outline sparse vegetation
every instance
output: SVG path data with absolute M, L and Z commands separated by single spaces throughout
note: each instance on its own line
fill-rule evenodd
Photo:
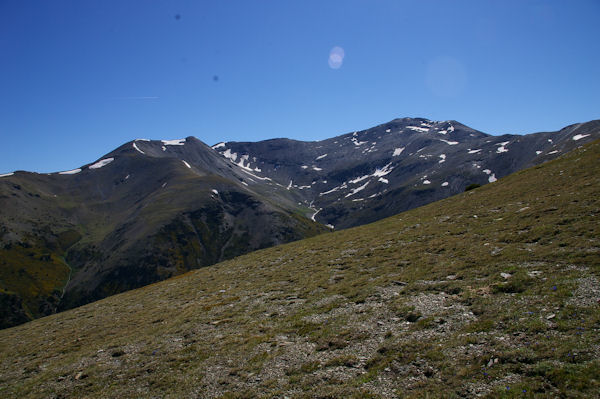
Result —
M 597 221 L 600 210 L 600 142 L 596 142 L 561 158 L 472 191 L 368 225 L 254 252 L 228 261 L 0 332 L 0 397 L 94 397 L 312 398 L 477 397 L 594 397 L 600 390 L 600 309 L 600 226 Z

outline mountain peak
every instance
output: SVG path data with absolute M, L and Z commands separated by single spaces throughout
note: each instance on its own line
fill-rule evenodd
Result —
M 526 135 L 490 136 L 453 121 L 434 122 L 424 118 L 402 118 L 367 129 L 313 142 L 284 139 L 273 139 L 256 142 L 222 142 L 210 147 L 195 137 L 157 140 L 136 139 L 79 168 L 52 174 L 17 173 L 0 176 L 0 205 L 2 209 L 0 240 L 7 252 L 1 259 L 13 259 L 14 276 L 19 276 L 19 270 L 53 270 L 48 291 L 35 298 L 20 285 L 11 286 L 28 309 L 42 309 L 38 315 L 83 303 L 171 276 L 252 250 L 309 236 L 332 228 L 341 229 L 364 224 L 460 193 L 469 185 L 492 183 L 518 170 L 555 158 L 600 136 L 599 123 L 585 123 L 557 132 Z M 20 243 L 35 249 L 31 253 L 44 255 L 23 257 Z

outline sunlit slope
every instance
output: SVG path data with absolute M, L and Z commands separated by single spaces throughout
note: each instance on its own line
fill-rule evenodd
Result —
M 372 224 L 255 252 L 159 283 L 0 332 L 0 395 L 4 397 L 199 397 L 203 398 L 268 397 L 471 397 L 477 395 L 492 397 L 592 397 L 600 391 L 600 222 L 600 142 L 596 141 L 563 157 L 471 191 Z

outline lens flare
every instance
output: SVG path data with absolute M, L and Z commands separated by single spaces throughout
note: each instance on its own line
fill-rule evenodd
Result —
M 342 66 L 345 55 L 344 49 L 340 47 L 336 46 L 330 50 L 328 62 L 330 68 L 334 69 L 338 69 Z

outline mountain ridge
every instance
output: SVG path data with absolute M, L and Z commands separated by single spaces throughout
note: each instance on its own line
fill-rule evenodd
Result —
M 0 178 L 0 304 L 7 319 L 1 326 L 6 326 L 79 305 L 258 249 L 307 237 L 324 232 L 364 224 L 462 192 L 467 185 L 488 183 L 528 166 L 544 162 L 600 136 L 600 120 L 570 126 L 558 132 L 538 133 L 526 136 L 490 136 L 454 121 L 437 122 L 422 118 L 401 118 L 374 127 L 314 142 L 280 139 L 250 143 L 219 143 L 211 147 L 191 136 L 184 139 L 162 140 L 136 139 L 123 144 L 97 160 L 73 170 L 46 174 L 18 172 Z
M 471 183 L 484 184 L 521 169 L 553 158 L 554 154 L 563 153 L 577 146 L 578 141 L 586 142 L 596 136 L 600 126 L 600 121 L 571 125 L 558 132 L 544 132 L 527 135 L 513 135 L 491 136 L 454 121 L 437 122 L 422 118 L 400 118 L 365 130 L 352 132 L 320 141 L 304 142 L 274 139 L 257 142 L 221 142 L 212 147 L 234 163 L 240 163 L 239 159 L 244 156 L 249 166 L 260 169 L 277 182 L 300 190 L 305 204 L 323 209 L 316 219 L 322 223 L 344 228 L 377 220 L 380 215 L 367 215 L 370 209 L 385 206 L 388 210 L 387 216 L 458 193 Z M 568 136 L 583 127 L 583 137 L 570 141 Z M 443 173 L 453 161 L 452 174 Z M 443 185 L 444 189 L 432 189 L 433 185 Z M 316 194 L 305 194 L 319 188 Z M 550 138 L 558 136 L 557 144 Z M 335 164 L 328 162 L 335 157 Z M 427 199 L 417 198 L 425 195 Z
M 0 200 L 4 206 L 3 217 L 1 287 L 12 309 L 21 297 L 27 300 L 22 306 L 28 318 L 88 302 L 134 287 L 151 283 L 193 268 L 204 266 L 248 251 L 312 235 L 327 230 L 308 219 L 300 217 L 296 206 L 281 194 L 277 203 L 268 198 L 264 186 L 256 190 L 240 183 L 241 173 L 198 139 L 191 139 L 186 147 L 181 140 L 154 143 L 135 141 L 124 144 L 95 162 L 84 165 L 78 172 L 67 175 L 58 173 L 49 175 L 18 173 L 0 181 Z M 78 238 L 68 246 L 55 244 L 62 233 Z M 286 196 L 288 190 L 278 189 Z

